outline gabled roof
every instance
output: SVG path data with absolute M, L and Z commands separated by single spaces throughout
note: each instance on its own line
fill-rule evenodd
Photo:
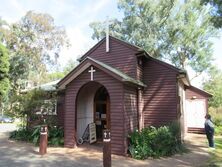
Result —
M 122 72 L 121 71 L 106 64 L 94 59 L 90 57 L 86 57 L 82 62 L 67 75 L 56 85 L 61 89 L 64 89 L 66 86 L 68 84 L 74 79 L 78 76 L 88 68 L 92 65 L 96 67 L 106 73 L 110 75 L 120 81 L 124 82 L 128 82 L 132 84 L 139 85 L 137 86 L 145 87 L 146 85 L 140 81 L 138 80 L 136 80 Z
M 117 38 L 109 35 L 109 39 L 111 39 L 118 43 L 123 45 L 134 50 L 139 52 L 139 51 L 143 50 L 143 49 L 135 45 L 133 45 L 127 42 Z M 87 57 L 94 51 L 104 42 L 106 42 L 106 37 L 105 37 L 102 39 L 88 51 L 82 56 L 77 60 L 81 61 L 83 60 Z
M 55 91 L 56 89 L 56 87 L 57 83 L 62 79 L 59 79 L 57 80 L 43 84 L 38 86 L 34 87 L 34 89 L 40 89 L 46 91 Z
M 119 43 L 120 44 L 132 49 L 133 50 L 137 52 L 135 56 L 141 56 L 141 55 L 146 57 L 146 58 L 156 62 L 176 72 L 178 72 L 180 78 L 184 83 L 184 84 L 188 86 L 191 85 L 189 79 L 188 75 L 186 71 L 178 68 L 174 66 L 156 58 L 152 57 L 147 51 L 140 47 L 129 43 L 120 39 L 117 38 L 109 35 L 109 38 Z M 79 59 L 78 59 L 80 62 L 84 60 L 87 57 L 94 51 L 103 43 L 105 42 L 106 37 L 105 37 L 101 40 L 87 52 Z
M 208 92 L 205 91 L 196 87 L 192 86 L 188 86 L 188 87 L 185 88 L 188 89 L 189 89 L 204 95 L 204 96 L 209 97 L 213 97 L 213 95 Z

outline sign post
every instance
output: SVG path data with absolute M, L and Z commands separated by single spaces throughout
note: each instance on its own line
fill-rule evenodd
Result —
M 42 127 L 41 125 L 40 134 L 40 139 L 39 152 L 42 156 L 43 155 L 47 153 L 47 149 L 48 139 L 48 130 L 47 125 L 43 125 Z
M 111 141 L 110 130 L 107 129 L 103 131 L 103 167 L 111 167 Z

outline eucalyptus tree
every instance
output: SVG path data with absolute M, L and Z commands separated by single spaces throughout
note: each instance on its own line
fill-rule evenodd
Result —
M 209 72 L 209 79 L 208 79 L 203 83 L 204 87 L 204 91 L 205 90 L 213 95 L 209 102 L 209 106 L 216 108 L 221 107 L 222 107 L 222 71 L 216 67 L 212 67 Z
M 9 67 L 9 61 L 8 52 L 6 48 L 0 43 L 0 106 L 7 96 L 7 95 L 9 88 L 9 81 L 8 77 Z
M 136 1 L 132 0 L 119 0 L 118 7 L 124 14 L 123 18 L 120 20 L 114 18 L 110 21 L 110 34 L 126 41 L 132 44 L 137 45 L 145 49 L 151 56 L 170 62 L 176 66 L 185 69 L 189 66 L 195 71 L 197 76 L 210 67 L 212 59 L 212 43 L 210 39 L 217 35 L 217 31 L 213 26 L 211 22 L 211 17 L 209 13 L 210 8 L 205 6 L 200 5 L 200 1 L 196 0 L 188 0 L 185 2 L 178 0 L 145 0 L 147 1 L 140 0 Z M 94 39 L 102 39 L 105 35 L 105 26 L 106 21 L 102 22 L 94 22 L 89 25 L 94 30 L 92 37 Z
M 220 0 L 201 0 L 201 4 L 208 5 L 210 5 L 212 7 L 211 10 L 210 15 L 211 13 L 212 18 L 211 20 L 216 28 L 222 28 L 222 1 Z
M 41 77 L 44 76 L 47 71 L 47 67 L 51 68 L 55 65 L 60 52 L 61 48 L 69 45 L 68 40 L 64 27 L 59 26 L 55 25 L 53 17 L 48 14 L 39 13 L 28 11 L 25 16 L 21 18 L 21 20 L 17 22 L 12 24 L 8 27 L 3 35 L 3 40 L 5 41 L 6 45 L 10 52 L 10 77 L 14 90 L 18 90 L 20 85 L 22 81 L 29 79 L 33 80 L 36 82 L 41 82 Z

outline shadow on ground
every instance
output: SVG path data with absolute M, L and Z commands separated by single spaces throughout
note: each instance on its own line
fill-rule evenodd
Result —
M 98 147 L 91 145 L 85 145 L 74 149 L 62 148 L 48 148 L 48 152 L 46 155 L 42 156 L 38 154 L 38 148 L 30 144 L 8 140 L 8 133 L 2 132 L 0 135 L 0 166 L 15 167 L 13 166 L 26 167 L 89 167 L 102 167 L 102 146 Z M 209 158 L 208 150 L 205 141 L 206 141 L 205 136 L 201 135 L 190 135 L 186 140 L 187 147 L 190 149 L 190 152 L 182 155 L 178 154 L 168 158 L 152 159 L 141 161 L 132 159 L 128 157 L 117 156 L 113 155 L 112 158 L 112 167 L 129 167 L 133 166 L 138 167 L 145 167 L 149 166 L 154 167 L 181 167 L 200 166 L 204 164 Z

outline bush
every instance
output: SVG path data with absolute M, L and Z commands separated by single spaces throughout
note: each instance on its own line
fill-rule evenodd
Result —
M 25 128 L 21 128 L 18 130 L 14 131 L 10 133 L 10 137 L 8 138 L 21 141 L 25 141 L 30 142 L 32 138 L 32 131 Z
M 182 147 L 180 137 L 180 128 L 178 123 L 173 123 L 168 126 L 164 126 L 157 128 L 151 126 L 151 127 L 144 128 L 141 132 L 137 131 L 137 130 L 130 134 L 130 142 L 129 151 L 133 158 L 138 159 L 145 159 L 149 157 L 153 157 L 168 156 L 172 155 L 180 151 Z
M 212 120 L 216 127 L 217 126 L 222 126 L 222 107 L 218 108 L 209 108 L 209 112 L 212 118 Z
M 209 111 L 212 118 L 212 120 L 215 125 L 215 135 L 222 135 L 222 107 L 216 108 L 211 108 L 213 107 L 209 108 Z
M 64 145 L 64 132 L 63 128 L 59 127 L 60 128 L 54 126 L 53 128 L 52 126 L 49 130 L 48 139 L 48 144 L 52 146 L 60 146 Z
M 215 129 L 215 135 L 222 135 L 222 126 L 216 126 Z
M 12 139 L 22 141 L 30 142 L 36 145 L 38 145 L 40 140 L 40 130 L 41 126 L 39 125 L 31 129 L 22 128 L 18 130 L 14 131 L 10 133 L 10 137 L 8 138 Z M 57 127 L 49 127 L 48 132 L 48 145 L 53 146 L 63 146 L 64 144 L 64 135 L 63 128 Z

